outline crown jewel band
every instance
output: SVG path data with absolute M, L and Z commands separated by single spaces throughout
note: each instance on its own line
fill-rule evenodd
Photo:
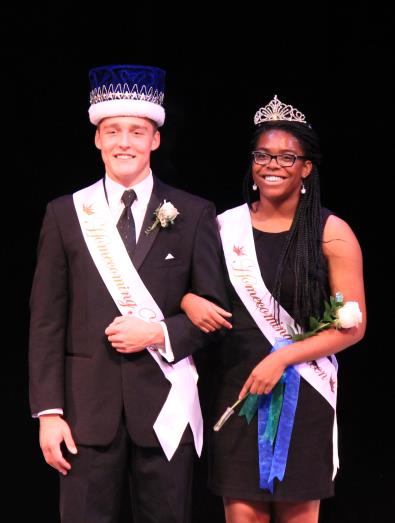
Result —
M 93 104 L 111 100 L 119 99 L 140 100 L 148 101 L 162 105 L 163 103 L 164 93 L 153 89 L 152 85 L 148 89 L 146 85 L 139 86 L 135 84 L 130 88 L 128 84 L 121 85 L 119 82 L 116 86 L 111 84 L 93 89 L 90 93 L 90 102 Z
M 276 94 L 273 99 L 266 106 L 259 109 L 256 113 L 254 117 L 254 122 L 256 126 L 263 122 L 280 120 L 293 121 L 302 123 L 307 124 L 305 117 L 305 115 L 290 105 L 287 105 L 279 101 Z

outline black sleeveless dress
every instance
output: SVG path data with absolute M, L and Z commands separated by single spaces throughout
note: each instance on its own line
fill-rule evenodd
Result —
M 327 401 L 309 384 L 301 377 L 298 400 L 284 478 L 281 482 L 275 480 L 273 493 L 259 488 L 259 476 L 257 434 L 257 415 L 248 426 L 245 417 L 238 416 L 239 406 L 236 411 L 218 432 L 209 429 L 209 487 L 216 494 L 225 497 L 255 501 L 282 501 L 293 502 L 327 498 L 334 495 L 332 453 L 332 435 L 334 416 L 334 411 Z M 250 372 L 271 349 L 271 344 L 263 335 L 229 282 L 233 309 L 233 328 L 225 338 L 220 348 L 219 376 L 215 407 L 211 421 L 213 425 L 225 410 L 237 400 L 240 391 Z M 261 273 L 268 289 L 272 292 L 275 279 L 277 264 L 287 232 L 270 233 L 254 230 L 254 240 Z M 281 305 L 292 315 L 293 270 L 289 267 L 283 280 Z M 324 209 L 323 215 L 324 223 L 331 212 Z

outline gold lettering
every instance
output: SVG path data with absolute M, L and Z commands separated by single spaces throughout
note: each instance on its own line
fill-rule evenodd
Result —
M 90 224 L 86 221 L 85 224 L 85 229 L 88 237 L 93 238 L 96 244 L 96 247 L 108 271 L 111 275 L 111 279 L 122 297 L 118 302 L 119 305 L 125 307 L 133 308 L 137 307 L 137 304 L 132 297 L 127 286 L 119 272 L 115 262 L 109 250 L 108 245 L 109 236 L 106 232 L 105 227 L 105 222 Z M 127 314 L 133 314 L 130 310 Z
M 146 307 L 144 308 L 139 309 L 138 314 L 141 318 L 147 321 L 148 321 L 152 320 L 156 318 L 156 314 L 153 310 Z
M 233 276 L 238 279 L 242 283 L 245 290 L 255 304 L 257 309 L 263 316 L 266 321 L 279 333 L 284 337 L 291 340 L 291 337 L 286 330 L 277 320 L 264 304 L 263 299 L 259 295 L 254 285 L 256 285 L 258 280 L 252 273 L 254 266 L 252 259 L 239 257 L 232 261 Z

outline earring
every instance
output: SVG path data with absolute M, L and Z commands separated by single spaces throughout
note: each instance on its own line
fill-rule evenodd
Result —
M 257 186 L 255 183 L 252 185 L 252 190 L 255 191 L 256 191 L 258 187 Z
M 305 194 L 306 193 L 306 189 L 303 182 L 302 181 L 301 192 L 300 190 L 301 194 Z

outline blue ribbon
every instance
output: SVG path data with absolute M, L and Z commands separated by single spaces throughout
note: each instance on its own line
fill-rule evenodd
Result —
M 300 376 L 294 367 L 290 366 L 283 375 L 281 381 L 275 386 L 278 387 L 283 381 L 284 385 L 284 393 L 282 407 L 276 434 L 271 433 L 272 431 L 268 430 L 268 425 L 270 421 L 270 411 L 274 409 L 272 403 L 275 395 L 273 390 L 269 395 L 260 395 L 258 406 L 258 444 L 260 479 L 260 488 L 269 490 L 273 493 L 275 477 L 280 481 L 284 478 L 290 440 L 292 432 L 299 390 Z M 280 347 L 293 343 L 293 341 L 281 338 L 277 338 L 271 352 L 273 352 Z

